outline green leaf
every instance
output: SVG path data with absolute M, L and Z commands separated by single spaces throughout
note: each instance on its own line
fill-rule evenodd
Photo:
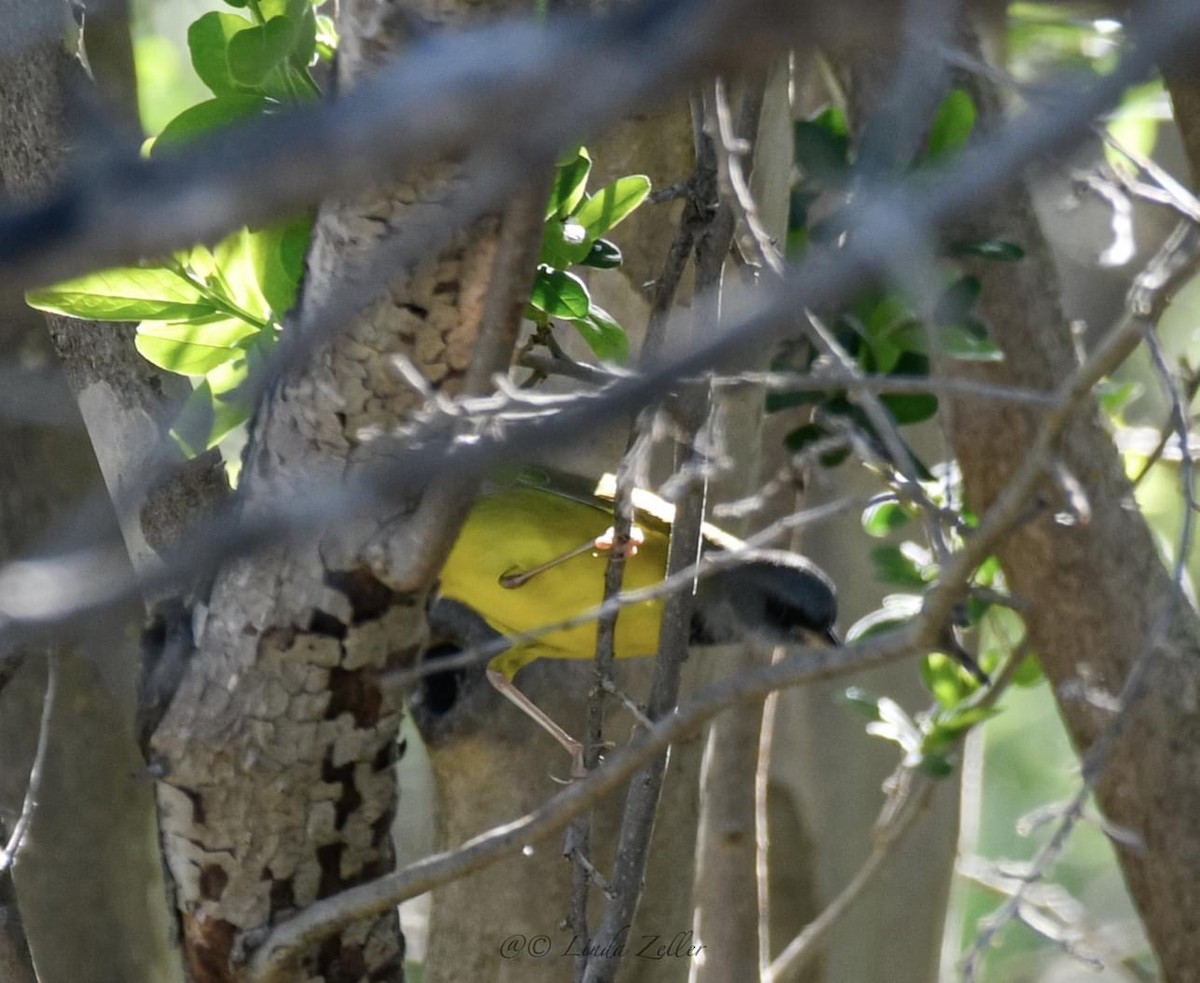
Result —
M 1043 681 L 1044 675 L 1039 659 L 1033 652 L 1024 657 L 1014 672 L 1012 679 L 1013 684 L 1027 688 L 1037 685 Z
M 799 390 L 790 392 L 772 392 L 767 394 L 765 400 L 765 412 L 772 413 L 799 406 L 810 405 L 821 402 L 827 395 L 826 391 L 812 390 Z
M 300 15 L 294 22 L 296 27 L 289 56 L 289 60 L 296 69 L 303 72 L 314 62 L 317 52 L 317 21 L 314 9 L 306 0 Z
M 936 715 L 929 733 L 934 743 L 949 742 L 960 738 L 968 731 L 977 725 L 999 715 L 1001 711 L 998 707 L 968 706 L 953 709 Z
M 315 42 L 317 55 L 324 61 L 331 61 L 335 53 L 340 40 L 333 18 L 323 14 L 318 14 L 315 18 Z
M 952 658 L 942 653 L 935 652 L 924 657 L 920 664 L 920 674 L 923 682 L 935 699 L 943 708 L 950 709 L 955 707 L 974 693 L 979 687 L 978 682 Z
M 997 261 L 1018 261 L 1024 258 L 1025 253 L 1022 247 L 1014 243 L 1001 240 L 979 240 L 975 241 L 965 241 L 952 244 L 948 251 L 951 256 L 960 258 L 973 257 Z
M 294 306 L 303 275 L 305 259 L 311 237 L 313 221 L 310 215 L 289 223 L 276 225 L 252 232 L 249 244 L 260 287 L 274 315 L 279 319 Z
M 1119 144 L 1146 159 L 1153 154 L 1161 124 L 1171 120 L 1170 100 L 1160 78 L 1130 87 L 1125 92 L 1119 107 L 1106 124 L 1106 129 Z M 1133 166 L 1125 155 L 1106 144 L 1103 149 L 1110 164 L 1128 170 Z
M 230 70 L 228 51 L 231 39 L 240 32 L 251 29 L 255 26 L 242 16 L 214 11 L 203 15 L 191 24 L 187 33 L 187 40 L 193 66 L 201 81 L 217 96 L 237 94 L 239 87 Z
M 981 293 L 982 286 L 978 277 L 969 274 L 958 279 L 948 286 L 939 299 L 935 308 L 934 319 L 936 324 L 943 326 L 962 322 L 968 318 Z
M 821 185 L 835 186 L 845 183 L 850 172 L 848 127 L 844 114 L 833 108 L 827 108 L 809 120 L 796 122 L 793 128 L 795 164 L 806 179 Z
M 862 521 L 863 527 L 867 534 L 875 538 L 881 538 L 885 537 L 895 530 L 904 526 L 910 522 L 910 517 L 906 509 L 897 502 L 883 502 L 876 505 L 869 506 L 863 513 Z
M 612 269 L 620 267 L 623 257 L 621 250 L 609 240 L 601 238 L 593 242 L 587 255 L 579 261 L 581 265 L 602 269 Z
M 1143 388 L 1139 382 L 1135 381 L 1118 382 L 1110 378 L 1103 381 L 1096 386 L 1096 391 L 1101 409 L 1108 416 L 1112 418 L 1118 418 L 1127 406 L 1142 394 Z
M 589 294 L 582 280 L 569 272 L 542 267 L 538 270 L 529 302 L 536 309 L 549 316 L 573 320 L 585 318 L 590 308 Z
M 848 688 L 843 692 L 841 700 L 869 719 L 875 721 L 883 719 L 879 707 L 880 698 L 874 694 L 860 687 L 854 686 Z
M 196 287 L 170 270 L 160 267 L 126 267 L 99 272 L 26 294 L 27 303 L 37 309 L 68 316 L 100 321 L 189 320 L 213 315 L 217 309 Z
M 601 360 L 622 363 L 628 358 L 629 346 L 627 334 L 618 322 L 607 312 L 592 302 L 586 318 L 570 320 L 595 355 Z
M 266 99 L 259 95 L 240 94 L 223 96 L 197 104 L 184 111 L 171 120 L 155 140 L 151 152 L 151 156 L 158 156 L 162 151 L 176 148 L 222 127 L 243 119 L 262 114 L 270 104 Z
M 898 607 L 886 606 L 864 616 L 852 625 L 846 636 L 847 642 L 854 642 L 877 636 L 909 625 L 918 611 L 909 611 Z
M 556 166 L 554 180 L 545 216 L 547 220 L 556 217 L 564 220 L 573 213 L 583 200 L 587 181 L 592 165 L 591 159 L 586 148 L 581 147 L 569 160 Z
M 784 437 L 784 442 L 787 449 L 794 454 L 802 452 L 811 445 L 826 439 L 831 435 L 820 425 L 813 423 L 808 423 L 791 431 Z M 851 451 L 847 448 L 832 450 L 822 453 L 819 459 L 822 466 L 829 468 L 836 467 L 848 459 Z
M 215 281 L 220 284 L 222 293 L 242 310 L 264 322 L 270 318 L 271 308 L 261 289 L 251 246 L 252 234 L 249 229 L 243 228 L 227 237 L 215 246 L 213 252 L 216 268 Z
M 886 584 L 902 587 L 922 589 L 926 586 L 926 580 L 917 564 L 903 553 L 900 546 L 892 544 L 886 544 L 871 548 L 870 557 L 875 567 L 877 579 Z
M 215 396 L 209 382 L 206 380 L 195 388 L 184 404 L 170 432 L 171 436 L 189 458 L 215 447 L 224 436 L 247 420 L 249 416 L 249 407 Z
M 135 340 L 135 345 L 140 354 L 153 364 L 167 371 L 183 375 L 202 376 L 218 366 L 243 355 L 241 343 L 257 334 L 257 328 L 235 317 L 204 323 L 162 323 L 148 322 L 139 326 Z
M 944 326 L 940 330 L 940 338 L 945 354 L 962 361 L 995 362 L 1004 360 L 1003 352 L 990 340 L 985 324 L 973 318 L 967 318 L 962 323 Z
M 247 351 L 213 369 L 185 402 L 171 430 L 171 435 L 189 457 L 212 448 L 231 431 L 245 422 L 249 418 L 250 407 L 239 387 L 246 381 L 255 352 L 253 346 Z
M 970 95 L 964 89 L 956 88 L 949 92 L 938 108 L 931 126 L 926 145 L 926 159 L 931 162 L 947 157 L 959 151 L 970 137 L 976 123 L 976 108 Z
M 601 189 L 585 201 L 574 215 L 575 221 L 586 228 L 589 242 L 599 238 L 618 224 L 642 203 L 650 193 L 651 185 L 649 178 L 643 175 L 630 175 L 618 179 Z
M 295 26 L 290 18 L 281 15 L 273 17 L 265 23 L 239 32 L 228 41 L 227 56 L 230 75 L 237 84 L 252 88 L 260 88 L 269 74 L 283 63 L 290 53 L 295 35 Z
M 951 776 L 954 770 L 953 766 L 945 756 L 937 754 L 923 754 L 917 767 L 928 776 L 935 779 L 940 779 Z
M 931 394 L 919 393 L 891 393 L 880 395 L 880 401 L 890 412 L 898 425 L 913 425 L 929 419 L 936 415 L 938 404 L 937 397 Z
M 591 250 L 584 227 L 573 220 L 565 222 L 556 218 L 545 221 L 539 263 L 558 269 L 565 269 L 580 262 L 586 258 Z

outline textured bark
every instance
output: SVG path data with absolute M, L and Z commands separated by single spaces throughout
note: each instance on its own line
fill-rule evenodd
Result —
M 392 869 L 390 830 L 396 799 L 394 768 L 400 709 L 377 683 L 381 672 L 410 663 L 425 641 L 425 583 L 409 570 L 367 565 L 366 552 L 407 562 L 438 544 L 388 524 L 394 515 L 356 515 L 317 541 L 295 542 L 228 566 L 217 578 L 197 652 L 153 745 L 168 770 L 158 789 L 165 849 L 176 888 L 189 970 L 198 981 L 233 980 L 252 934 L 312 902 Z M 484 389 L 493 371 L 508 364 L 541 233 L 521 200 L 517 241 L 505 237 L 501 218 L 486 219 L 449 250 L 396 278 L 384 296 L 268 395 L 253 424 L 243 480 L 246 512 L 269 510 L 297 479 L 343 474 L 374 453 L 372 438 L 403 423 L 422 400 L 394 369 L 393 356 L 408 358 L 436 388 L 450 396 Z M 382 238 L 407 223 L 436 221 L 446 206 L 437 200 L 457 177 L 448 164 L 353 200 L 327 203 L 320 212 L 309 257 L 304 306 L 318 305 Z M 403 945 L 394 913 L 352 925 L 302 956 L 291 979 L 400 979 Z M 359 0 L 341 4 L 338 88 L 350 87 L 379 57 L 398 51 L 408 22 L 385 3 Z M 410 10 L 431 21 L 465 16 L 466 8 L 430 4 Z M 406 585 L 395 591 L 378 578 Z

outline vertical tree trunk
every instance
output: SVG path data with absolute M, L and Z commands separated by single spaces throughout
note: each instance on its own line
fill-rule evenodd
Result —
M 136 602 L 91 625 L 86 635 L 70 639 L 60 656 L 59 691 L 36 812 L 13 876 L 40 981 L 172 980 L 180 970 L 171 946 L 151 787 L 133 737 L 134 683 L 141 654 L 142 606 Z M 106 542 L 114 557 L 122 556 L 121 533 L 106 493 L 115 489 L 121 449 L 153 447 L 158 435 L 148 405 L 161 406 L 160 376 L 135 355 L 128 328 L 59 323 L 56 334 L 78 397 L 113 366 L 140 363 L 143 371 L 120 376 L 110 403 L 122 411 L 105 413 L 100 403 L 86 400 L 84 418 L 114 466 L 100 469 L 40 316 L 7 323 L 4 349 L 16 364 L 46 377 L 37 402 L 57 413 L 61 429 L 41 430 L 6 425 L 3 456 L 9 493 L 4 503 L 4 557 L 78 545 L 78 533 Z M 67 47 L 65 9 L 27 0 L 5 0 L 0 9 L 7 30 L 23 47 L 0 62 L 0 173 L 7 190 L 17 198 L 32 194 L 60 174 L 64 154 L 64 86 L 87 84 Z M 0 724 L 6 731 L 4 764 L 5 810 L 19 811 L 34 752 L 45 687 L 44 652 L 29 652 L 21 669 L 0 697 Z M 130 406 L 142 421 L 136 437 L 116 424 Z M 136 107 L 128 103 L 111 106 L 115 119 L 136 121 Z M 146 543 L 135 518 L 127 531 L 130 547 Z M 113 59 L 111 73 L 132 79 L 132 63 Z M 116 576 L 129 576 L 127 560 L 114 558 Z M 2 309 L 13 311 L 17 298 L 9 295 Z
M 1088 751 L 1113 722 L 1112 711 L 1071 693 L 1082 684 L 1116 698 L 1143 658 L 1146 674 L 1103 761 L 1094 791 L 1105 817 L 1140 840 L 1136 846 L 1123 838 L 1113 843 L 1132 896 L 1167 980 L 1177 983 L 1200 980 L 1200 910 L 1195 903 L 1195 886 L 1200 880 L 1200 727 L 1194 709 L 1200 686 L 1200 621 L 1172 582 L 1142 516 L 1131 506 L 1132 492 L 1120 458 L 1090 401 L 1079 410 L 1062 443 L 1059 458 L 1088 502 L 1089 521 L 1071 524 L 1056 519 L 1061 490 L 1048 479 L 1037 510 L 997 550 L 1011 590 L 1033 602 L 1026 616 L 1029 637 L 1049 679 L 1071 738 L 1080 753 Z M 990 382 L 1051 391 L 1076 365 L 1070 333 L 1060 308 L 1057 274 L 1025 188 L 1015 188 L 981 214 L 971 230 L 1020 243 L 1027 258 L 1016 264 L 978 264 L 982 309 L 1005 356 L 1003 364 L 969 371 L 959 363 L 954 371 Z M 1010 407 L 976 403 L 954 414 L 954 439 L 971 507 L 980 514 L 996 497 L 1027 454 L 1038 420 Z M 980 82 L 976 97 L 990 119 L 998 114 L 998 94 Z
M 391 524 L 399 505 L 389 514 L 348 515 L 339 527 L 229 565 L 218 576 L 196 655 L 153 745 L 169 769 L 158 789 L 165 849 L 178 894 L 189 970 L 204 982 L 234 980 L 248 935 L 317 900 L 384 873 L 393 866 L 390 828 L 396 800 L 394 765 L 400 708 L 378 682 L 383 671 L 411 662 L 424 643 L 427 576 L 415 572 L 425 551 L 449 546 L 458 516 L 448 512 L 416 533 Z M 494 370 L 508 364 L 540 241 L 539 211 L 518 195 L 511 222 L 487 218 L 446 251 L 398 277 L 343 334 L 314 348 L 308 367 L 288 377 L 271 393 L 254 420 L 243 479 L 246 515 L 270 510 L 308 478 L 349 473 L 373 453 L 372 436 L 402 423 L 423 401 L 394 369 L 393 358 L 406 358 L 446 395 L 484 391 Z M 442 222 L 458 169 L 447 164 L 352 200 L 327 202 L 317 218 L 300 320 L 323 303 L 384 237 L 417 224 Z M 465 18 L 472 5 L 413 4 L 401 15 L 379 0 L 351 0 L 340 7 L 339 89 L 346 90 L 379 59 L 399 52 L 409 25 Z M 292 979 L 399 979 L 403 947 L 394 912 L 352 925 L 302 956 Z M 446 503 L 429 499 L 417 506 L 416 521 Z M 392 569 L 380 556 L 409 567 Z

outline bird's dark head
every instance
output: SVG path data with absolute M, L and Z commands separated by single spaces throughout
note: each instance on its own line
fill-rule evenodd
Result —
M 840 643 L 834 627 L 837 615 L 836 589 L 828 576 L 809 560 L 792 552 L 777 550 L 756 550 L 745 554 L 741 563 L 721 570 L 701 580 L 698 588 L 692 622 L 692 643 L 697 644 L 726 644 L 756 638 L 771 644 L 801 644 L 816 638 L 832 644 Z

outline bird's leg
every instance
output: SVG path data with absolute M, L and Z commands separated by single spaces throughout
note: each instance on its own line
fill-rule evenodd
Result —
M 488 681 L 492 686 L 550 734 L 572 757 L 571 778 L 585 778 L 588 773 L 583 760 L 583 745 L 571 736 L 556 722 L 529 698 L 501 671 L 489 668 L 486 673 Z
M 527 570 L 510 570 L 499 577 L 500 586 L 507 589 L 519 588 L 537 576 L 569 560 L 593 550 L 606 551 L 615 548 L 615 530 L 611 526 L 599 536 L 575 548 Z M 626 558 L 636 555 L 640 546 L 645 543 L 645 534 L 638 526 L 632 526 L 628 541 L 622 549 Z

